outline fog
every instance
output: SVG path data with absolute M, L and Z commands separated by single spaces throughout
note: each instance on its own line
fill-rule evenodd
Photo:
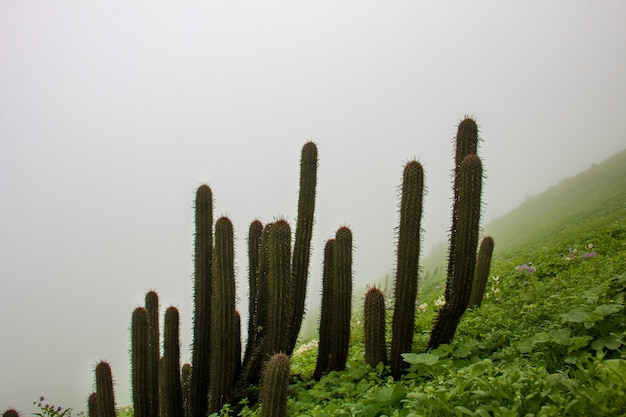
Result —
M 307 140 L 316 141 L 319 150 L 318 189 L 309 285 L 309 309 L 318 308 L 323 244 L 341 224 L 352 227 L 354 238 L 354 281 L 358 288 L 393 271 L 398 192 L 404 162 L 417 157 L 424 165 L 427 186 L 423 222 L 423 258 L 436 243 L 445 241 L 450 220 L 450 174 L 456 125 L 466 114 L 476 117 L 481 133 L 480 153 L 486 172 L 483 219 L 485 223 L 511 210 L 526 198 L 626 148 L 626 2 L 620 1 L 392 1 L 277 1 L 251 2 L 79 1 L 7 0 L 0 2 L 0 380 L 0 410 L 13 405 L 26 414 L 34 412 L 32 402 L 43 394 L 48 402 L 82 411 L 93 385 L 93 370 L 98 359 L 110 360 L 116 382 L 116 402 L 130 405 L 128 352 L 130 315 L 150 288 L 159 292 L 162 313 L 169 304 L 180 307 L 183 362 L 191 359 L 193 204 L 197 186 L 210 183 L 215 197 L 215 216 L 228 215 L 235 225 L 239 307 L 247 318 L 246 235 L 251 220 L 287 216 L 295 230 L 300 149 Z

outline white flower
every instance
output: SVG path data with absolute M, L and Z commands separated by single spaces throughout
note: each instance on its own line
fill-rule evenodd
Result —
M 421 312 L 422 312 L 426 311 L 428 307 L 427 303 L 423 303 L 418 306 L 418 310 Z
M 443 295 L 442 295 L 436 300 L 435 301 L 435 305 L 439 307 L 444 306 L 446 304 L 445 299 Z

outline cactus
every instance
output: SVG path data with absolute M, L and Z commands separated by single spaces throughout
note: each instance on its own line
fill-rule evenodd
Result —
M 190 383 L 190 408 L 192 416 L 205 416 L 207 412 L 208 387 L 210 368 L 210 339 L 211 331 L 210 314 L 213 236 L 213 200 L 211 188 L 207 185 L 201 185 L 196 191 L 195 212 L 194 272 L 194 310 L 193 333 L 192 364 L 194 370 Z
M 365 362 L 372 367 L 376 367 L 381 361 L 385 366 L 387 362 L 386 353 L 386 343 L 385 339 L 386 331 L 386 318 L 385 301 L 383 293 L 379 288 L 369 288 L 365 296 L 364 305 Z
M 115 410 L 115 405 L 113 383 L 111 368 L 109 363 L 105 361 L 100 361 L 96 366 L 95 370 L 96 388 L 96 398 L 98 417 L 116 417 Z
M 259 268 L 259 258 L 261 237 L 263 232 L 263 225 L 259 220 L 255 220 L 250 224 L 248 238 L 249 277 L 249 308 L 248 335 L 245 353 L 242 366 L 244 367 L 252 355 L 253 349 L 256 344 L 256 339 L 258 328 L 258 313 L 259 303 L 258 286 L 259 276 L 258 272 Z
M 317 175 L 318 157 L 317 146 L 312 142 L 308 142 L 302 148 L 300 164 L 300 182 L 297 220 L 291 273 L 294 279 L 295 291 L 293 310 L 288 329 L 289 334 L 286 353 L 290 355 L 293 351 L 300 331 L 304 314 L 309 265 L 310 259 L 312 231 L 314 220 Z
M 415 309 L 418 281 L 423 192 L 424 188 L 424 175 L 422 165 L 414 160 L 407 163 L 404 168 L 400 210 L 400 220 L 398 236 L 397 263 L 395 290 L 395 303 L 392 330 L 391 357 L 391 373 L 394 378 L 399 378 L 406 366 L 401 353 L 411 352 L 414 332 Z
M 235 320 L 233 329 L 231 337 L 235 342 L 234 366 L 234 370 L 233 381 L 237 381 L 237 380 L 240 375 L 242 367 L 242 357 L 241 359 L 242 352 L 241 329 L 241 316 L 239 311 L 235 311 Z
M 276 353 L 285 351 L 288 343 L 290 319 L 292 314 L 292 306 L 294 290 L 293 276 L 291 274 L 291 230 L 288 222 L 282 218 L 273 223 L 269 238 L 269 266 L 268 287 L 269 291 L 268 308 L 268 328 L 263 350 L 268 357 Z
M 159 369 L 160 349 L 159 314 L 159 305 L 158 294 L 154 291 L 148 291 L 145 296 L 145 308 L 148 314 L 148 330 L 149 328 L 148 339 L 149 348 L 148 355 L 148 389 L 150 392 L 150 406 L 149 417 L 159 417 L 159 377 L 158 373 Z
M 314 379 L 319 380 L 327 371 L 330 352 L 330 347 L 332 343 L 332 336 L 331 332 L 332 320 L 333 287 L 333 260 L 335 240 L 330 238 L 325 244 L 323 262 L 322 290 L 321 311 L 320 315 L 319 334 L 318 353 L 314 375 Z
M 471 117 L 467 117 L 461 121 L 457 127 L 457 133 L 455 143 L 455 152 L 453 193 L 452 223 L 450 228 L 447 274 L 449 276 L 454 276 L 454 268 L 456 264 L 456 257 L 457 251 L 452 248 L 456 248 L 456 232 L 458 228 L 458 206 L 457 204 L 459 196 L 459 172 L 463 159 L 468 155 L 477 153 L 479 137 L 478 136 L 478 128 L 476 122 Z M 451 296 L 447 292 L 451 289 L 446 285 L 445 294 L 446 299 Z
M 97 404 L 97 396 L 96 392 L 92 392 L 88 397 L 87 403 L 88 407 L 87 408 L 87 416 L 90 417 L 98 417 Z
M 494 248 L 494 239 L 490 236 L 485 236 L 481 242 L 480 247 L 478 252 L 471 293 L 468 304 L 468 308 L 473 308 L 480 307 L 484 294 L 490 270 L 492 256 Z
M 343 226 L 336 231 L 333 259 L 333 276 L 334 280 L 333 287 L 332 318 L 331 332 L 332 338 L 331 349 L 329 357 L 328 371 L 341 371 L 345 369 L 348 353 L 350 337 L 350 327 L 352 292 L 352 234 L 350 228 Z
M 453 212 L 455 217 L 453 223 L 457 225 L 452 231 L 450 242 L 449 256 L 454 255 L 454 264 L 449 267 L 445 295 L 445 304 L 441 309 L 431 332 L 431 337 L 428 344 L 428 349 L 433 349 L 442 344 L 450 343 L 453 338 L 460 319 L 467 308 L 471 291 L 476 260 L 476 251 L 478 243 L 482 185 L 482 165 L 479 157 L 473 153 L 464 158 L 455 181 L 458 186 L 458 195 Z
M 181 369 L 181 383 L 183 399 L 183 405 L 185 417 L 192 417 L 190 406 L 190 389 L 192 370 L 192 365 L 189 363 L 184 363 Z
M 20 417 L 20 413 L 15 409 L 13 408 L 9 408 L 3 412 L 2 417 Z
M 286 411 L 290 374 L 290 359 L 285 353 L 279 353 L 272 356 L 266 364 L 263 372 L 261 396 L 261 416 L 266 417 L 283 417 L 287 415 Z
M 159 408 L 159 417 L 167 417 L 167 393 L 166 384 L 165 361 L 165 357 L 160 357 L 158 363 L 158 380 L 159 396 L 158 400 Z
M 170 417 L 184 417 L 180 371 L 179 313 L 177 307 L 171 306 L 165 311 L 164 330 L 164 368 L 165 410 L 165 416 Z
M 211 312 L 211 328 L 212 332 L 210 353 L 211 369 L 209 386 L 208 407 L 208 412 L 212 413 L 218 411 L 228 402 L 229 396 L 233 387 L 236 368 L 235 360 L 236 350 L 236 342 L 231 335 L 236 323 L 235 308 L 234 244 L 234 238 L 232 222 L 226 217 L 220 217 L 215 224 L 215 243 L 213 257 L 213 282 Z
M 131 323 L 131 350 L 132 386 L 133 408 L 135 417 L 149 417 L 150 407 L 152 400 L 150 396 L 149 375 L 149 319 L 147 310 L 142 307 L 138 307 L 133 311 Z

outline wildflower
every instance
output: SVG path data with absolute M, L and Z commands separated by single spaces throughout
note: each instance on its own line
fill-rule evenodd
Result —
M 40 396 L 39 401 L 42 402 L 46 399 L 45 398 L 44 396 Z
M 419 305 L 418 308 L 419 311 L 422 312 L 426 311 L 428 306 L 427 303 L 423 303 Z
M 501 276 L 493 276 L 492 279 L 493 279 L 495 283 L 499 283 L 500 277 Z
M 437 307 L 441 307 L 445 305 L 446 304 L 445 299 L 443 295 L 441 295 L 436 301 L 435 299 L 435 304 Z
M 528 264 L 524 263 L 525 264 L 516 267 L 516 271 L 523 274 L 527 273 L 531 274 L 536 272 L 536 268 L 532 266 L 532 263 Z
M 581 259 L 585 259 L 587 258 L 594 257 L 598 254 L 594 251 L 590 252 L 587 252 L 582 255 L 581 254 Z
M 592 249 L 593 248 L 593 244 L 591 243 L 590 242 L 587 246 L 588 249 Z

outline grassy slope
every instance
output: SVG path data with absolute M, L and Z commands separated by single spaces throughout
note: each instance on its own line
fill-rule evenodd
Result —
M 443 292 L 440 279 L 431 279 L 421 285 L 420 302 L 429 305 L 417 318 L 411 373 L 401 381 L 392 381 L 384 368 L 373 369 L 363 366 L 362 323 L 359 313 L 354 316 L 351 353 L 347 372 L 330 374 L 317 383 L 309 379 L 315 363 L 315 348 L 294 356 L 294 372 L 301 373 L 301 380 L 292 386 L 291 415 L 480 415 L 626 415 L 626 381 L 626 316 L 623 311 L 626 282 L 626 154 L 626 150 L 575 177 L 567 179 L 526 202 L 515 210 L 485 227 L 485 231 L 494 236 L 497 245 L 491 274 L 500 278 L 491 280 L 483 307 L 465 315 L 452 345 L 425 354 L 425 348 L 435 311 L 434 302 Z M 531 261 L 538 271 L 533 274 L 517 273 L 515 266 Z M 570 248 L 578 250 L 575 259 L 566 260 Z M 581 254 L 594 251 L 598 255 L 583 260 Z M 247 410 L 253 416 L 259 410 Z

